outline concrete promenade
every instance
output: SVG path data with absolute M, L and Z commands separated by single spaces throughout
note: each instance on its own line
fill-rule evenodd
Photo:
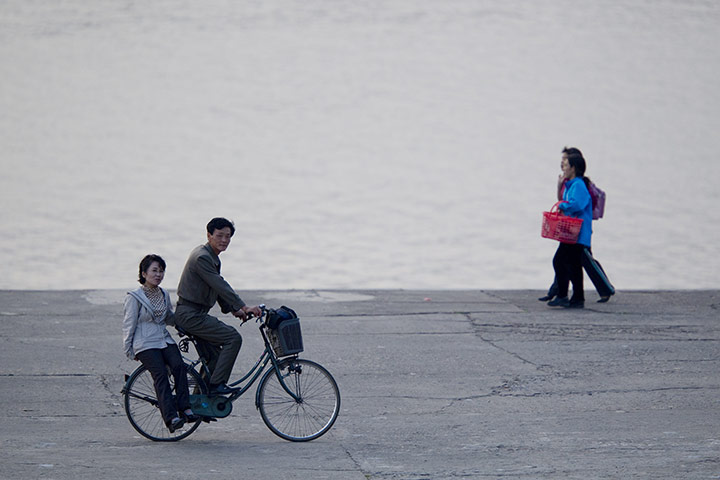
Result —
M 264 425 L 249 394 L 235 403 L 232 416 L 199 428 L 192 436 L 178 443 L 153 443 L 137 435 L 125 417 L 120 393 L 124 375 L 139 365 L 123 357 L 121 328 L 123 291 L 0 291 L 0 479 L 352 479 L 629 479 L 719 479 L 720 471 L 720 291 L 620 292 L 607 304 L 596 304 L 596 294 L 588 290 L 585 310 L 553 309 L 536 300 L 541 291 L 393 291 L 240 291 L 246 303 L 293 307 L 301 317 L 305 347 L 304 357 L 321 363 L 336 377 L 342 393 L 342 411 L 333 429 L 323 438 L 304 444 L 289 443 L 273 435 Z M 245 342 L 234 372 L 250 367 L 261 351 L 257 328 L 251 322 L 239 328 Z M 221 316 L 228 324 L 239 326 L 237 319 Z

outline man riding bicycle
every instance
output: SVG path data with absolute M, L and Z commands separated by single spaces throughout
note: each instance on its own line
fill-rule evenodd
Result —
M 242 338 L 236 329 L 208 314 L 209 310 L 218 302 L 223 313 L 231 313 L 243 321 L 247 321 L 249 313 L 259 318 L 262 313 L 258 306 L 248 307 L 220 274 L 220 265 L 219 254 L 227 249 L 235 230 L 234 224 L 225 218 L 215 217 L 207 225 L 207 243 L 197 247 L 191 252 L 181 275 L 177 292 L 179 298 L 175 314 L 175 323 L 184 330 L 198 338 L 206 344 L 205 354 L 211 373 L 209 384 L 211 393 L 225 394 L 234 391 L 227 384 L 242 343 Z

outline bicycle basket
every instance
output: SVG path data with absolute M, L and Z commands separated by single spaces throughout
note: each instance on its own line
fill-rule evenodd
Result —
M 275 354 L 280 357 L 297 354 L 303 351 L 303 344 L 299 318 L 294 318 L 283 321 L 279 324 L 276 329 L 267 329 L 267 334 Z

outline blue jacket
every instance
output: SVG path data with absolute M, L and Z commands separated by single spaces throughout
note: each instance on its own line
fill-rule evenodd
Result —
M 590 247 L 591 246 L 592 224 L 592 201 L 588 190 L 582 178 L 577 177 L 566 182 L 563 198 L 567 203 L 561 203 L 559 206 L 563 213 L 570 216 L 583 219 L 583 221 L 577 243 Z

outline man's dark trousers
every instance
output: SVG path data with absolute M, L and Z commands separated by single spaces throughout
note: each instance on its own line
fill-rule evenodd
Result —
M 242 344 L 242 338 L 236 329 L 222 322 L 215 317 L 208 314 L 208 309 L 197 308 L 196 306 L 184 304 L 181 299 L 177 306 L 175 314 L 175 323 L 189 333 L 218 348 L 210 348 L 205 350 L 215 358 L 205 358 L 211 369 L 210 384 L 214 386 L 228 382 L 236 359 Z

